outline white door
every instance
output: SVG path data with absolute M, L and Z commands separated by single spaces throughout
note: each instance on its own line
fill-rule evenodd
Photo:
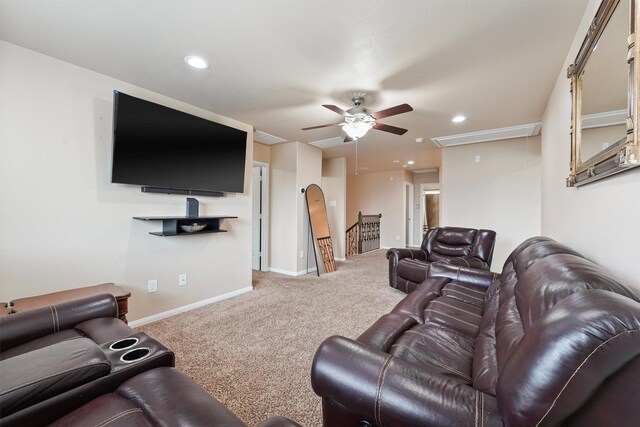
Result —
M 262 211 L 262 206 L 261 202 L 262 198 L 262 185 L 261 172 L 262 168 L 258 166 L 254 166 L 252 172 L 253 191 L 252 198 L 252 269 L 257 270 L 261 270 L 261 249 Z

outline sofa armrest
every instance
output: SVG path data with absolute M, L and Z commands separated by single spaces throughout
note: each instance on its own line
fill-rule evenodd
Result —
M 411 258 L 426 261 L 427 257 L 426 253 L 420 248 L 392 248 L 387 251 L 386 256 L 391 262 L 392 260 L 397 264 L 401 259 L 406 258 Z
M 61 303 L 49 306 L 12 314 L 0 318 L 0 348 L 5 350 L 43 336 L 63 330 L 72 328 L 76 325 L 85 321 L 102 317 L 118 317 L 118 306 L 115 298 L 109 294 L 103 294 Z
M 501 276 L 499 274 L 486 270 L 482 270 L 438 262 L 432 263 L 427 275 L 427 279 L 438 277 L 445 277 L 460 283 L 468 283 L 474 285 L 482 286 L 487 288 L 496 280 Z
M 316 352 L 312 368 L 312 386 L 316 394 L 326 399 L 330 399 L 378 425 L 424 425 L 437 426 L 460 425 L 478 425 L 480 420 L 484 421 L 484 425 L 500 425 L 495 397 L 486 395 L 455 379 L 446 377 L 383 352 L 372 349 L 358 342 L 340 336 L 332 336 L 324 341 Z
M 404 258 L 418 259 L 426 262 L 427 254 L 422 250 L 418 248 L 413 249 L 411 248 L 392 248 L 387 251 L 386 256 L 389 261 L 389 267 L 388 271 L 389 275 L 389 285 L 394 288 L 398 289 L 397 272 L 397 267 L 400 260 Z

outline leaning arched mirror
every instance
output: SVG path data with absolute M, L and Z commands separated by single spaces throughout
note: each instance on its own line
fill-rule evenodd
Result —
M 571 80 L 572 105 L 571 154 L 570 175 L 567 180 L 567 186 L 586 184 L 640 165 L 640 154 L 637 136 L 637 101 L 634 96 L 637 92 L 635 50 L 637 45 L 635 32 L 636 20 L 636 0 L 603 0 L 591 25 L 574 63 L 569 67 L 568 76 Z
M 323 273 L 335 271 L 335 263 L 325 201 L 322 189 L 317 184 L 312 184 L 307 187 L 305 192 L 312 236 L 318 275 Z

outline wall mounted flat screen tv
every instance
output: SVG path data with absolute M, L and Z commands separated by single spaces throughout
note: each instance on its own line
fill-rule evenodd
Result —
M 243 192 L 244 186 L 246 147 L 247 132 L 243 131 L 128 95 L 114 90 L 114 110 L 112 183 L 133 184 L 137 185 L 159 187 L 170 190 L 196 190 L 222 192 Z

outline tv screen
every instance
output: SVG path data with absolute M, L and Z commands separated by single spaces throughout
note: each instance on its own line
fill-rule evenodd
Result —
M 247 133 L 243 131 L 131 96 L 114 90 L 114 124 L 112 182 L 186 190 L 197 190 L 227 192 L 243 192 L 244 186 L 246 146 Z

